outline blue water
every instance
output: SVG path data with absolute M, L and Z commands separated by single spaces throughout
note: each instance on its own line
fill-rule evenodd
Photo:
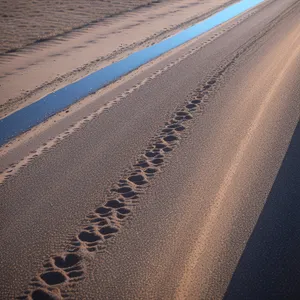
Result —
M 26 131 L 79 100 L 98 90 L 128 73 L 136 69 L 146 63 L 206 32 L 215 27 L 233 18 L 246 10 L 252 8 L 265 0 L 244 0 L 230 6 L 201 22 L 181 32 L 154 45 L 139 51 L 118 62 L 112 64 L 100 70 L 95 72 L 80 80 L 48 95 L 36 102 L 0 120 L 0 146 L 4 144 L 14 137 Z

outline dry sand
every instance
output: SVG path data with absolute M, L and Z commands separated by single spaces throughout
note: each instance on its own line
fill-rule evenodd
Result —
M 52 293 L 68 299 L 221 299 L 270 189 L 299 118 L 299 74 L 300 36 L 299 25 L 300 3 L 290 8 L 287 14 L 281 13 L 297 0 L 278 1 L 272 2 L 240 23 L 240 17 L 218 28 L 214 34 L 210 33 L 206 45 L 200 40 L 158 64 L 153 64 L 153 69 L 133 78 L 130 87 L 135 87 L 127 97 L 53 147 L 34 157 L 18 172 L 0 185 L 1 206 L 0 237 L 2 248 L 0 259 L 0 299 L 13 299 L 27 291 L 34 294 L 33 299 L 41 299 L 42 291 L 34 288 L 40 284 Z M 258 284 L 271 282 L 277 272 L 270 272 Z M 256 262 L 252 265 L 260 276 L 261 265 Z M 289 216 L 284 214 L 277 224 L 281 226 Z M 299 266 L 290 260 L 288 265 L 295 269 Z M 147 75 L 148 81 L 143 85 L 137 86 Z M 279 263 L 275 256 L 272 264 L 276 267 Z M 283 263 L 287 261 L 294 252 L 284 258 Z M 277 244 L 272 243 L 272 250 L 276 250 Z M 69 253 L 78 249 L 75 256 Z M 127 85 L 119 88 L 127 91 Z
M 121 13 L 163 1 L 164 0 L 124 0 L 120 1 L 112 0 L 64 0 L 60 1 L 44 0 L 16 0 L 12 1 L 8 0 L 0 0 L 0 54 L 20 48 L 39 40 L 43 40 L 69 31 L 75 28 L 79 28 L 84 26 Z
M 0 185 L 0 234 L 1 246 L 0 299 L 15 299 L 18 295 L 33 294 L 19 299 L 43 299 L 43 292 L 38 286 L 46 288 L 48 294 L 60 296 L 53 299 L 221 299 L 268 195 L 299 119 L 300 105 L 299 101 L 300 39 L 299 23 L 300 5 L 298 0 L 266 1 L 263 6 L 234 19 L 174 53 L 119 87 L 126 94 L 122 101 L 108 109 L 62 140 L 34 156 L 18 171 Z M 300 261 L 293 258 L 300 244 L 296 235 L 280 235 L 276 232 L 286 250 L 286 244 L 294 244 L 293 250 L 280 260 L 273 254 L 272 269 L 265 268 L 262 260 L 255 261 L 252 265 L 254 283 L 266 289 L 267 283 L 274 284 L 279 264 L 298 274 Z M 280 219 L 268 218 L 269 224 L 285 228 L 292 214 L 297 217 L 289 228 L 293 234 L 298 226 L 299 213 L 288 214 L 273 206 L 280 215 Z M 273 251 L 264 251 L 263 259 L 270 253 L 280 254 L 282 249 L 271 239 L 270 247 Z M 120 93 L 111 88 L 110 93 L 98 98 L 99 102 Z M 289 281 L 280 280 L 287 286 L 285 293 L 298 286 L 298 282 L 292 287 Z M 299 201 L 295 201 L 293 208 L 299 212 Z M 282 201 L 287 208 L 289 201 Z M 269 297 L 253 297 L 264 300 Z

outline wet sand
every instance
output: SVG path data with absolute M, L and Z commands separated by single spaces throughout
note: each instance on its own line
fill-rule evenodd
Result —
M 284 158 L 299 120 L 300 110 L 299 100 L 300 38 L 299 22 L 300 8 L 299 0 L 267 1 L 259 7 L 217 28 L 208 34 L 184 46 L 101 93 L 94 95 L 96 101 L 64 116 L 43 133 L 45 139 L 57 136 L 64 121 L 85 120 L 76 130 L 69 128 L 65 136 L 26 158 L 27 145 L 34 144 L 40 133 L 36 134 L 14 149 L 15 160 L 25 158 L 24 164 L 10 166 L 12 177 L 1 178 L 0 194 L 2 199 L 0 225 L 2 246 L 0 284 L 1 298 L 11 299 L 21 295 L 26 299 L 42 299 L 46 294 L 56 299 L 222 299 L 226 292 L 229 299 L 244 297 L 251 299 L 235 289 L 236 277 L 232 277 L 235 272 L 243 272 L 245 258 L 238 264 L 246 248 L 246 258 L 252 257 L 247 243 L 266 202 Z M 272 284 L 276 271 L 276 260 L 275 266 L 264 280 L 268 282 L 268 295 L 272 295 Z M 248 293 L 262 283 L 254 280 L 242 292 Z M 5 164 L 12 152 L 7 151 L 1 157 L 1 164 Z M 269 241 L 275 255 L 281 251 L 275 242 Z M 107 102 L 112 104 L 95 115 L 95 108 L 102 109 Z M 289 264 L 295 271 L 299 264 L 290 260 Z M 281 245 L 288 241 L 286 234 L 281 235 Z M 294 224 L 289 224 L 289 232 L 295 232 Z M 289 211 L 283 212 L 282 219 L 288 218 Z

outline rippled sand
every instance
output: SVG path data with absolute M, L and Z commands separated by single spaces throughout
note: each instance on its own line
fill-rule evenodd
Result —
M 111 0 L 66 0 L 62 1 L 40 0 L 36 1 L 18 0 L 13 1 L 5 0 L 0 0 L 0 54 L 15 49 L 20 48 L 35 41 L 46 39 L 82 26 L 101 20 L 101 19 L 153 3 L 162 2 L 157 0 L 125 0 L 121 1 Z

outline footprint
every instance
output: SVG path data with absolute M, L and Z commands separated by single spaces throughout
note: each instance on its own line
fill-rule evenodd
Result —
M 31 295 L 32 300 L 58 300 L 59 298 L 51 294 L 47 291 L 40 289 L 38 289 L 34 291 L 33 292 Z M 26 299 L 28 299 L 27 297 Z
M 86 216 L 85 225 L 79 233 L 71 239 L 66 252 L 61 255 L 53 256 L 43 264 L 43 271 L 32 280 L 29 286 L 29 290 L 24 293 L 23 299 L 61 299 L 61 295 L 69 296 L 70 285 L 84 279 L 85 269 L 85 252 L 96 252 L 105 248 L 106 240 L 113 238 L 119 233 L 124 221 L 131 215 L 140 198 L 150 184 L 153 177 L 160 172 L 174 149 L 182 142 L 181 135 L 188 127 L 195 114 L 203 109 L 204 101 L 217 82 L 224 73 L 230 64 L 229 63 L 222 68 L 217 70 L 215 75 L 206 81 L 206 84 L 198 86 L 193 92 L 190 99 L 184 103 L 180 110 L 175 111 L 169 121 L 165 123 L 163 127 L 160 131 L 150 142 L 148 146 L 139 156 L 134 164 L 124 172 L 125 175 L 111 187 L 103 204 Z
M 63 273 L 56 271 L 50 271 L 52 272 L 47 272 L 40 275 L 41 279 L 47 284 L 51 286 L 53 285 L 57 285 L 66 282 L 67 278 L 65 277 Z
M 81 259 L 78 255 L 74 254 L 66 254 L 66 256 L 62 257 L 61 256 L 57 256 L 53 258 L 54 262 L 55 265 L 59 268 L 63 269 L 73 267 L 77 265 L 81 260 Z

